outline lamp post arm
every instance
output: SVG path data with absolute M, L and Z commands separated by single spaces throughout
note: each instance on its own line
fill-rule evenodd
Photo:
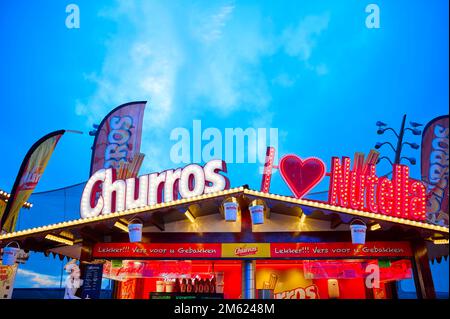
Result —
M 386 131 L 390 130 L 394 133 L 397 138 L 400 138 L 399 134 L 392 128 L 388 127 L 389 128 L 385 128 L 384 131 Z
M 391 147 L 395 154 L 396 150 L 395 147 L 389 142 L 384 142 L 387 144 Z
M 379 158 L 378 162 L 382 160 L 382 159 L 386 159 L 388 161 L 390 161 L 388 162 L 392 165 L 393 164 L 391 160 L 387 157 L 385 156 L 383 156 Z
M 399 164 L 400 162 L 402 147 L 403 142 L 403 138 L 405 130 L 406 114 L 403 117 L 399 135 L 398 134 L 398 139 L 397 144 L 395 158 L 394 162 L 395 164 Z

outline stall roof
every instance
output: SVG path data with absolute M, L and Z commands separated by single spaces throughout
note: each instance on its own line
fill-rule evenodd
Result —
M 2 201 L 7 202 L 11 196 L 9 193 L 0 189 L 0 200 L 4 200 Z M 23 207 L 28 209 L 32 207 L 33 206 L 32 204 L 28 202 L 24 202 Z
M 449 228 L 441 226 L 389 216 L 334 206 L 323 202 L 302 199 L 250 190 L 244 187 L 240 187 L 227 190 L 159 204 L 93 217 L 62 222 L 0 235 L 0 242 L 18 241 L 26 244 L 24 248 L 30 250 L 45 251 L 58 249 L 60 254 L 69 255 L 59 250 L 65 246 L 45 239 L 47 234 L 60 235 L 64 232 L 73 236 L 74 244 L 79 246 L 81 239 L 87 238 L 93 240 L 101 241 L 106 236 L 117 230 L 113 226 L 118 220 L 129 220 L 138 217 L 145 223 L 154 225 L 163 231 L 164 224 L 185 219 L 183 212 L 192 205 L 201 203 L 203 207 L 195 213 L 196 217 L 218 213 L 218 207 L 225 198 L 232 196 L 242 199 L 246 199 L 246 203 L 257 198 L 265 200 L 274 213 L 284 212 L 289 215 L 298 214 L 298 210 L 290 208 L 297 207 L 306 214 L 318 214 L 322 216 L 329 216 L 333 214 L 338 214 L 342 220 L 349 220 L 355 217 L 387 224 L 404 226 L 416 229 L 427 234 L 438 232 L 443 238 L 448 238 Z M 282 209 L 277 209 L 281 205 Z

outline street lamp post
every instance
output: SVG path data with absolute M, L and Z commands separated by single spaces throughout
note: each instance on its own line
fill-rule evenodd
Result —
M 395 158 L 394 162 L 395 164 L 399 164 L 401 159 L 400 155 L 401 157 L 402 146 L 405 129 L 406 113 L 403 117 L 401 126 L 399 136 L 397 140 L 397 145 L 395 154 Z
M 388 142 L 377 142 L 375 146 L 376 150 L 380 148 L 386 144 L 390 146 L 395 153 L 395 157 L 393 162 L 388 158 L 390 157 L 383 156 L 379 158 L 378 162 L 383 159 L 388 160 L 392 164 L 400 164 L 401 160 L 404 159 L 408 160 L 412 165 L 416 165 L 416 159 L 411 157 L 401 157 L 402 150 L 404 145 L 409 145 L 412 149 L 416 150 L 420 147 L 417 143 L 404 142 L 404 135 L 407 130 L 411 131 L 413 135 L 421 135 L 421 130 L 417 128 L 423 125 L 415 122 L 410 122 L 411 128 L 405 128 L 406 120 L 406 113 L 402 119 L 400 130 L 398 133 L 392 128 L 387 126 L 387 124 L 378 120 L 376 124 L 378 127 L 377 134 L 381 135 L 386 131 L 392 131 L 397 139 L 396 147 L 394 147 L 392 143 Z

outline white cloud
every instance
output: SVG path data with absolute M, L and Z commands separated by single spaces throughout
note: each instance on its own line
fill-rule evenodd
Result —
M 210 43 L 215 41 L 221 38 L 223 29 L 225 28 L 226 24 L 231 17 L 235 6 L 232 4 L 226 4 L 218 8 L 214 7 L 212 9 L 208 8 L 207 10 L 198 7 L 194 7 L 194 10 L 191 11 L 191 18 L 190 18 L 193 36 L 200 40 L 201 42 L 206 43 Z
M 131 101 L 142 100 L 149 101 L 144 119 L 142 150 L 147 155 L 143 166 L 147 171 L 169 167 L 169 143 L 169 133 L 172 128 L 182 125 L 190 127 L 193 118 L 210 111 L 224 118 L 242 110 L 252 114 L 253 121 L 270 127 L 272 120 L 270 84 L 272 79 L 267 76 L 261 66 L 264 59 L 280 51 L 308 62 L 318 37 L 328 24 L 328 15 L 305 17 L 296 26 L 287 28 L 280 34 L 274 34 L 255 8 L 243 8 L 229 1 L 213 5 L 183 3 L 182 7 L 171 2 L 144 1 L 117 1 L 117 5 L 100 13 L 102 17 L 115 21 L 117 32 L 106 44 L 106 55 L 100 71 L 86 75 L 86 79 L 96 84 L 96 91 L 88 100 L 76 102 L 76 114 L 86 117 L 88 124 L 97 123 L 115 106 Z M 297 75 L 287 75 L 276 80 L 281 85 L 288 86 L 294 84 Z M 319 75 L 327 73 L 325 64 L 316 70 Z
M 322 64 L 318 64 L 315 68 L 316 73 L 320 76 L 320 75 L 324 75 L 328 74 L 328 68 L 325 64 L 321 63 Z
M 282 73 L 278 75 L 273 79 L 272 78 L 272 83 L 286 88 L 291 87 L 295 84 L 296 80 L 296 77 L 290 76 L 290 75 L 286 73 Z
M 321 63 L 314 65 L 310 62 L 313 51 L 317 45 L 318 38 L 328 27 L 330 17 L 329 13 L 318 15 L 310 15 L 299 21 L 297 25 L 293 27 L 291 26 L 285 29 L 282 36 L 282 45 L 285 53 L 302 61 L 304 61 L 306 69 L 313 70 L 319 77 L 328 74 L 328 68 L 325 63 Z
M 59 287 L 60 285 L 60 279 L 56 276 L 47 275 L 28 270 L 22 269 L 19 268 L 16 275 L 25 277 L 30 283 L 30 285 L 34 288 L 42 288 Z
M 321 15 L 313 15 L 307 16 L 303 19 L 294 27 L 289 27 L 284 30 L 283 35 L 284 50 L 288 55 L 297 57 L 301 60 L 305 61 L 310 59 L 313 50 L 317 43 L 318 36 L 328 27 L 329 19 L 329 14 L 325 14 Z

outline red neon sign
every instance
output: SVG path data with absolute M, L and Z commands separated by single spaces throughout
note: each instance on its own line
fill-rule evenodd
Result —
M 266 193 L 268 193 L 270 188 L 271 181 L 272 171 L 274 167 L 275 148 L 273 147 L 267 147 L 266 153 L 266 157 L 265 162 L 263 174 L 260 191 Z
M 295 155 L 285 155 L 280 161 L 279 167 L 281 175 L 293 193 L 295 194 L 296 198 L 300 198 L 320 182 L 325 175 L 325 165 L 323 161 L 317 158 L 311 157 L 304 160 Z
M 344 156 L 341 161 L 338 157 L 333 157 L 330 180 L 329 195 L 328 204 L 354 209 L 368 211 L 385 215 L 413 220 L 422 221 L 426 219 L 425 209 L 426 201 L 426 189 L 422 182 L 409 178 L 409 169 L 406 165 L 396 164 L 393 167 L 393 176 L 391 180 L 386 177 L 376 177 L 375 165 L 370 165 L 364 174 L 359 170 L 350 170 L 350 159 Z

